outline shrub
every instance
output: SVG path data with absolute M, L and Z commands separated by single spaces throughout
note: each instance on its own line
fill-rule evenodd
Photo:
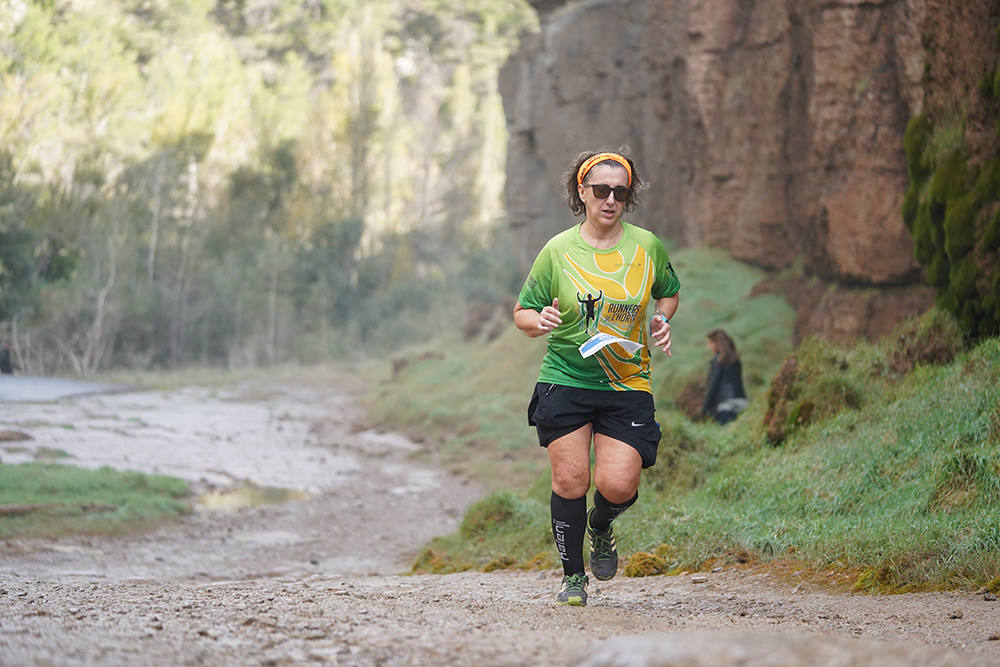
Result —
M 793 430 L 833 415 L 845 408 L 854 409 L 860 408 L 864 400 L 864 392 L 860 382 L 871 373 L 880 373 L 881 359 L 877 357 L 869 358 L 857 353 L 850 353 L 835 345 L 812 338 L 804 341 L 797 354 L 788 357 L 775 377 L 768 392 L 768 405 L 763 424 L 767 439 L 773 446 L 782 443 Z
M 962 347 L 962 338 L 957 320 L 948 312 L 939 308 L 934 308 L 920 316 L 910 318 L 905 321 L 883 340 L 890 369 L 900 375 L 905 375 L 919 364 L 943 364 L 950 363 Z

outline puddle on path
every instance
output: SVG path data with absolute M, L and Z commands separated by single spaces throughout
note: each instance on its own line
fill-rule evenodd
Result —
M 283 503 L 290 501 L 301 501 L 309 498 L 311 494 L 298 490 L 248 484 L 243 484 L 232 488 L 214 491 L 200 496 L 197 502 L 197 508 L 214 511 L 236 511 L 242 509 Z

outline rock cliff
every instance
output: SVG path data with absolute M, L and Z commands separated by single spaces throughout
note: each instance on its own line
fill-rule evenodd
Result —
M 683 245 L 702 243 L 727 249 L 738 259 L 777 271 L 799 265 L 806 280 L 795 280 L 789 295 L 798 308 L 797 335 L 812 333 L 836 340 L 883 335 L 905 316 L 929 307 L 934 300 L 913 257 L 912 241 L 899 212 L 908 180 L 902 138 L 909 117 L 922 111 L 927 97 L 928 33 L 962 35 L 958 49 L 973 54 L 959 63 L 995 53 L 997 2 L 991 0 L 535 0 L 541 19 L 541 32 L 526 37 L 500 75 L 509 130 L 507 208 L 526 266 L 545 239 L 572 220 L 560 196 L 561 171 L 582 150 L 627 145 L 650 187 L 631 220 Z M 976 63 L 964 65 L 973 75 Z

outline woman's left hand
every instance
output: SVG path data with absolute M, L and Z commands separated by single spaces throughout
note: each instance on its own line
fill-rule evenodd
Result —
M 661 347 L 668 357 L 672 357 L 671 349 L 670 324 L 660 317 L 654 316 L 651 325 L 651 337 L 653 340 L 653 347 Z

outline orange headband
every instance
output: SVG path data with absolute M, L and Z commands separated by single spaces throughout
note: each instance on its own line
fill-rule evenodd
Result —
M 582 185 L 584 179 L 591 169 L 598 163 L 608 160 L 614 161 L 622 165 L 626 170 L 628 177 L 628 187 L 631 187 L 632 175 L 631 167 L 626 159 L 622 156 L 616 153 L 599 153 L 586 160 L 580 167 L 578 171 L 577 178 L 578 184 Z

